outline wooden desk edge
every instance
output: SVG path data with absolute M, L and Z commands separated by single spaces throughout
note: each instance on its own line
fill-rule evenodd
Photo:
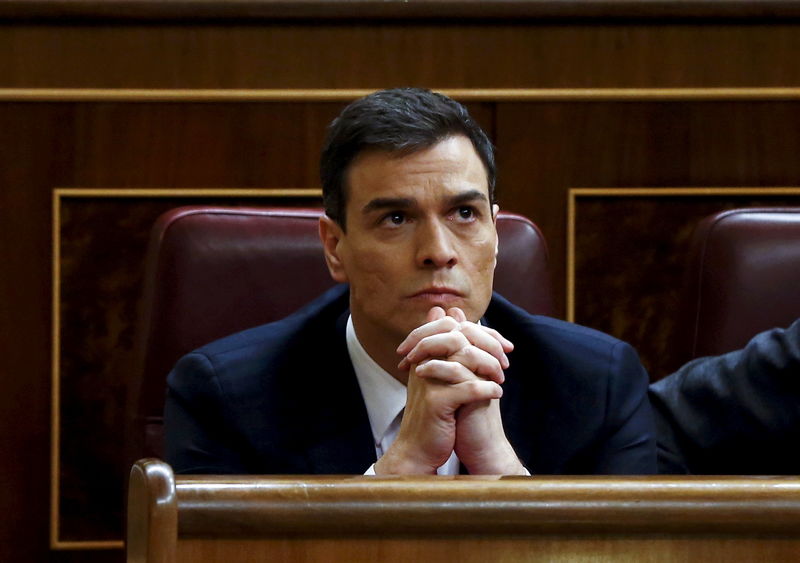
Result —
M 170 508 L 173 501 L 180 516 L 176 533 L 181 537 L 214 537 L 218 538 L 357 535 L 383 534 L 396 535 L 601 534 L 634 535 L 683 534 L 736 534 L 796 537 L 800 534 L 800 479 L 793 477 L 640 476 L 634 477 L 550 477 L 510 478 L 482 476 L 380 478 L 359 476 L 173 476 L 168 464 L 155 460 L 139 461 L 132 471 L 151 480 L 149 500 Z M 141 485 L 136 494 L 132 476 L 131 494 L 143 495 Z

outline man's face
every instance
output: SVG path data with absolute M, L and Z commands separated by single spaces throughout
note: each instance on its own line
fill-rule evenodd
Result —
M 351 164 L 347 176 L 346 233 L 326 217 L 322 232 L 329 267 L 336 282 L 349 282 L 351 311 L 358 335 L 402 341 L 410 331 L 426 322 L 426 315 L 433 306 L 460 307 L 470 321 L 477 321 L 484 313 L 491 297 L 497 242 L 495 211 L 489 200 L 486 170 L 468 138 L 454 135 L 430 148 L 406 155 L 377 151 L 362 152 Z

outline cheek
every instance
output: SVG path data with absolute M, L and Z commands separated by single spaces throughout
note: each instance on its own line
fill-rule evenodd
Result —
M 358 286 L 356 289 L 363 292 L 379 291 L 398 279 L 396 267 L 399 261 L 391 259 L 391 253 L 373 249 L 357 249 L 351 261 L 350 275 L 351 285 Z
M 475 316 L 479 318 L 484 313 L 492 294 L 495 267 L 496 261 L 494 239 L 489 242 L 483 243 L 479 246 L 475 247 L 471 257 L 470 271 L 469 275 L 471 280 L 473 302 Z
M 471 256 L 470 265 L 473 270 L 479 273 L 490 273 L 494 271 L 494 267 L 496 263 L 496 244 L 495 239 L 484 238 L 484 239 L 472 243 L 470 255 Z

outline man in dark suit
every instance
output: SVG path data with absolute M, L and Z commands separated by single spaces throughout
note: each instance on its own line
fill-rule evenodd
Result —
M 473 474 L 588 473 L 654 473 L 655 446 L 644 371 L 631 347 L 602 333 L 560 321 L 530 315 L 491 292 L 497 250 L 494 154 L 490 141 L 461 105 L 442 95 L 416 88 L 381 91 L 352 103 L 331 125 L 322 155 L 321 170 L 326 215 L 319 223 L 328 271 L 341 284 L 289 318 L 220 340 L 182 358 L 169 376 L 166 421 L 167 460 L 181 473 L 315 473 L 452 474 L 462 468 Z
M 675 373 L 651 385 L 650 392 L 658 429 L 659 473 L 728 474 L 800 474 L 800 452 L 793 447 L 800 442 L 800 320 L 796 320 L 788 329 L 776 328 L 757 335 L 743 349 L 718 356 L 700 358 L 688 363 Z

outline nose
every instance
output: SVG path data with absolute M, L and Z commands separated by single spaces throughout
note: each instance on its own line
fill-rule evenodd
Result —
M 420 266 L 428 268 L 450 268 L 456 265 L 458 261 L 455 243 L 453 239 L 454 235 L 446 226 L 435 220 L 425 222 L 417 232 L 417 262 Z

